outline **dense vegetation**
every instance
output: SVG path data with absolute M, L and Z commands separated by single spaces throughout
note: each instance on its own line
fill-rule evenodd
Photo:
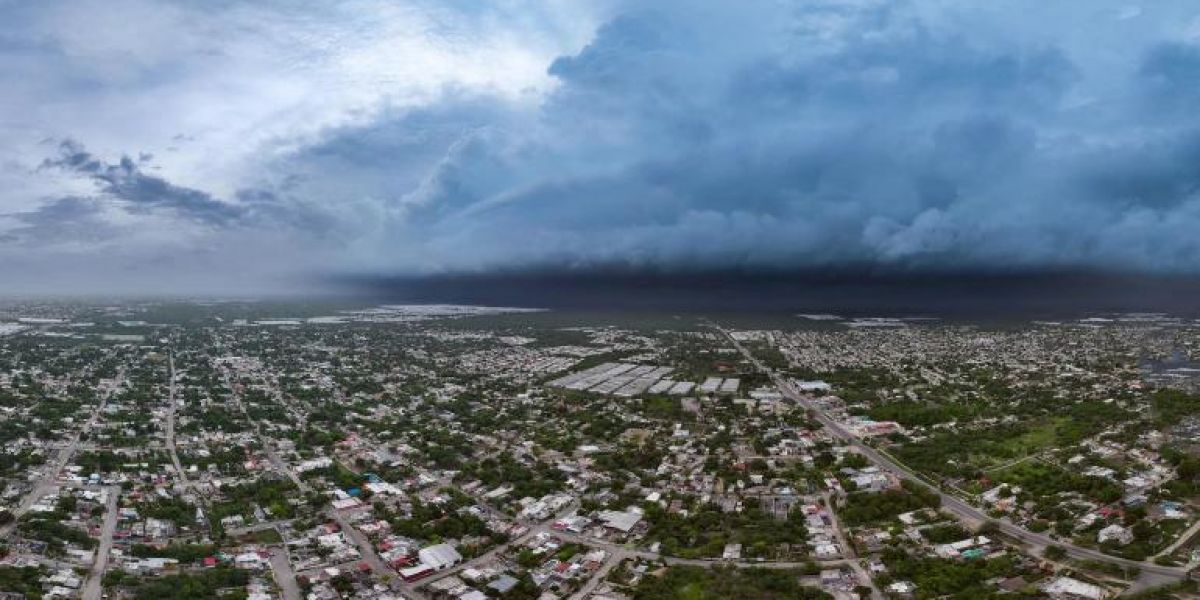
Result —
M 242 600 L 247 596 L 244 589 L 249 581 L 249 574 L 244 571 L 226 567 L 218 567 L 213 569 L 191 573 L 186 573 L 151 579 L 143 579 L 117 571 L 111 571 L 104 577 L 104 586 L 109 587 L 124 587 L 129 589 L 134 600 L 205 600 L 219 598 L 223 600 Z
M 989 560 L 978 560 L 961 562 L 911 556 L 900 550 L 886 551 L 882 558 L 890 571 L 880 583 L 884 584 L 892 580 L 906 580 L 917 584 L 916 599 L 951 598 L 965 600 L 1012 597 L 999 591 L 986 581 L 994 578 L 1015 576 L 1020 572 L 1012 558 L 1005 557 Z
M 0 568 L 0 590 L 7 592 L 22 594 L 30 600 L 39 600 L 42 596 L 42 590 L 40 580 L 46 573 L 45 569 L 36 567 L 26 567 L 22 568 L 4 566 Z
M 878 493 L 862 492 L 851 493 L 846 498 L 845 505 L 837 511 L 845 524 L 852 526 L 858 526 L 890 520 L 904 513 L 925 508 L 935 508 L 940 506 L 940 499 L 937 494 L 918 485 L 905 481 L 902 488 L 897 490 L 887 490 Z
M 656 504 L 647 505 L 646 518 L 651 524 L 650 537 L 661 542 L 664 554 L 692 558 L 720 556 L 726 543 L 742 543 L 744 555 L 751 557 L 768 557 L 781 545 L 789 543 L 792 552 L 803 552 L 803 541 L 807 535 L 803 513 L 793 510 L 785 521 L 777 519 L 762 509 L 756 499 L 745 499 L 742 512 L 724 512 L 715 505 L 709 504 L 698 507 L 686 517 L 676 514 L 669 514 Z
M 798 573 L 778 570 L 686 567 L 669 567 L 659 576 L 648 576 L 641 581 L 634 592 L 634 600 L 725 600 L 731 598 L 751 598 L 765 600 L 823 600 L 833 598 L 829 594 L 817 589 L 801 586 Z

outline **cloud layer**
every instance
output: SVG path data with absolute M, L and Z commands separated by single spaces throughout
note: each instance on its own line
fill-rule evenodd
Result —
M 1106 270 L 1195 275 L 1200 265 L 1200 10 L 1184 2 L 1013 2 L 970 5 L 942 0 L 809 0 L 770 3 L 624 2 L 500 3 L 484 12 L 469 3 L 346 3 L 308 13 L 291 4 L 225 3 L 217 10 L 187 3 L 87 2 L 3 6 L 5 22 L 22 25 L 0 36 L 0 134 L 0 274 L 29 288 L 79 285 L 78 274 L 153 291 L 156 282 L 236 289 L 290 285 L 308 273 L 398 274 L 620 269 L 678 273 L 722 269 L 835 269 L 848 265 L 923 272 Z M 102 17 L 111 27 L 80 27 Z

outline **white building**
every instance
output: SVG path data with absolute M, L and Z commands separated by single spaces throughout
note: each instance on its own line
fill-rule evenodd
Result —
M 1129 544 L 1133 539 L 1133 534 L 1126 528 L 1118 524 L 1112 524 L 1102 529 L 1098 532 L 1097 541 L 1102 544 L 1110 541 L 1114 541 L 1121 545 Z
M 617 530 L 623 533 L 629 533 L 641 521 L 641 515 L 633 512 L 623 511 L 602 511 L 599 515 L 599 519 L 603 522 L 606 527 Z
M 812 381 L 796 381 L 796 386 L 800 391 L 807 392 L 821 392 L 823 393 L 831 391 L 831 385 L 824 381 L 818 380 L 814 380 Z
M 443 543 L 420 549 L 418 555 L 420 562 L 436 571 L 439 571 L 457 564 L 462 561 L 462 556 L 453 546 Z
M 1042 588 L 1045 593 L 1055 600 L 1103 600 L 1110 595 L 1104 588 L 1067 577 L 1058 577 L 1047 584 Z

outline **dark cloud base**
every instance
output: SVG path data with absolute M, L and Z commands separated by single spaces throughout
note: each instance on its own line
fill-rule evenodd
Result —
M 624 312 L 630 311 L 724 313 L 831 312 L 848 316 L 930 316 L 950 318 L 1068 318 L 1090 314 L 1116 312 L 1164 312 L 1181 316 L 1200 316 L 1200 278 L 1161 277 L 1083 272 L 966 273 L 962 272 L 902 273 L 861 268 L 771 272 L 719 271 L 683 274 L 657 272 L 525 273 L 423 277 L 337 276 L 326 280 L 350 294 L 381 302 L 439 302 Z

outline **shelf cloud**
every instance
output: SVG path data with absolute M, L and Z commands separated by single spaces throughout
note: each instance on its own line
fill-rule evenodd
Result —
M 1200 10 L 1186 2 L 1013 2 L 966 5 L 935 0 L 816 0 L 762 3 L 688 2 L 549 2 L 540 5 L 355 1 L 302 11 L 289 3 L 146 3 L 133 1 L 5 5 L 0 11 L 13 28 L 0 38 L 0 133 L 0 276 L 45 287 L 56 274 L 92 273 L 97 285 L 150 290 L 168 273 L 173 286 L 285 288 L 346 277 L 539 273 L 867 270 L 905 273 L 1103 272 L 1193 276 L 1200 268 L 1200 54 Z M 112 27 L 79 27 L 94 17 Z

